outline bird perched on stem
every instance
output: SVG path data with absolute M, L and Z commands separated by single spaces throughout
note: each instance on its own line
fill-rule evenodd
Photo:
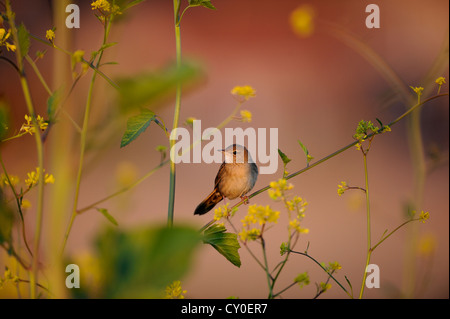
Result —
M 202 215 L 208 212 L 218 203 L 225 198 L 232 200 L 238 197 L 242 199 L 246 198 L 245 196 L 255 185 L 258 175 L 258 167 L 253 161 L 247 149 L 243 146 L 237 144 L 233 144 L 225 149 L 220 151 L 224 153 L 225 159 L 220 168 L 214 182 L 214 190 L 199 204 L 195 210 L 194 215 Z

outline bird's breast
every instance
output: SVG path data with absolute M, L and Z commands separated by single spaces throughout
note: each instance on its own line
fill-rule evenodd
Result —
M 223 196 L 231 200 L 244 195 L 250 191 L 253 187 L 256 181 L 256 177 L 253 176 L 250 165 L 247 163 L 242 165 L 230 164 L 225 167 L 224 175 L 218 185 L 219 190 Z

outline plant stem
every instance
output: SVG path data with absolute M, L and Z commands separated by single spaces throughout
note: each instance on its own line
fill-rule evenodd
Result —
M 368 178 L 367 159 L 367 153 L 363 151 L 364 164 L 365 182 L 365 188 L 366 202 L 367 224 L 367 256 L 364 271 L 361 289 L 360 292 L 359 299 L 362 299 L 363 294 L 364 290 L 367 273 L 366 271 L 368 264 L 369 266 L 371 255 L 373 250 L 371 246 L 371 231 L 370 208 L 370 203 Z
M 344 290 L 349 297 L 353 298 L 353 297 L 342 285 L 339 281 L 335 279 L 331 273 L 329 273 L 323 265 L 314 258 L 308 254 L 306 253 L 290 250 L 290 252 L 308 257 L 324 270 L 329 276 L 332 279 Z M 281 291 L 275 295 L 275 296 L 280 294 L 282 291 Z M 283 291 L 286 290 L 285 288 Z
M 80 152 L 78 168 L 76 180 L 75 193 L 71 217 L 67 228 L 64 236 L 63 243 L 61 251 L 61 256 L 66 246 L 69 235 L 73 225 L 73 223 L 77 214 L 77 210 L 80 191 L 81 180 L 83 168 L 85 151 L 86 147 L 88 126 L 89 120 L 92 101 L 92 98 L 95 80 L 97 76 L 97 72 L 93 72 L 88 92 L 82 129 L 80 139 Z M 110 29 L 112 17 L 105 22 L 104 33 L 103 41 L 102 46 L 106 44 Z M 97 69 L 99 65 L 103 56 L 104 50 L 99 53 L 99 57 L 97 61 L 96 65 Z
M 32 116 L 35 133 L 34 135 L 36 144 L 38 166 L 39 170 L 38 183 L 37 206 L 36 211 L 36 219 L 34 239 L 32 265 L 30 275 L 30 298 L 35 299 L 37 295 L 37 282 L 39 258 L 39 247 L 41 236 L 43 209 L 44 185 L 44 177 L 43 168 L 44 160 L 43 143 L 41 138 L 39 126 L 36 121 L 36 117 L 30 91 L 24 70 L 23 59 L 16 27 L 14 19 L 14 14 L 12 11 L 10 1 L 6 0 L 6 12 L 16 46 L 16 54 L 17 66 L 20 71 L 20 81 L 28 112 Z
M 168 214 L 168 218 L 167 225 L 171 228 L 173 224 L 174 214 L 175 194 L 176 172 L 175 163 L 173 159 L 176 154 L 172 154 L 176 140 L 171 138 L 170 143 L 170 178 L 169 193 Z M 181 66 L 181 39 L 179 19 L 180 5 L 180 0 L 173 0 L 174 8 L 175 33 L 176 51 L 176 59 L 177 69 L 179 70 Z M 176 136 L 176 130 L 178 126 L 181 104 L 181 83 L 179 80 L 176 87 L 176 95 L 174 115 L 173 125 L 173 129 L 172 133 Z

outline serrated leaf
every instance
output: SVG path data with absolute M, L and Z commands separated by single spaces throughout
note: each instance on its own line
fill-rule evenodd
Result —
M 241 265 L 240 257 L 238 251 L 240 245 L 237 239 L 237 235 L 233 233 L 226 233 L 226 228 L 221 225 L 213 225 L 204 231 L 203 241 L 205 244 L 209 244 L 213 247 L 222 255 L 235 266 L 240 267 Z
M 292 160 L 290 159 L 279 149 L 278 148 L 278 153 L 282 160 L 285 166 L 287 164 Z
M 17 28 L 18 39 L 20 50 L 22 57 L 25 57 L 28 53 L 30 45 L 29 33 L 24 24 L 23 23 Z
M 189 0 L 189 6 L 193 7 L 198 6 L 202 6 L 206 8 L 213 9 L 211 10 L 216 10 L 216 9 L 212 4 L 210 0 Z
M 137 138 L 141 133 L 145 131 L 151 122 L 155 120 L 156 116 L 153 112 L 147 109 L 143 109 L 140 115 L 134 116 L 129 118 L 127 122 L 127 128 L 122 138 L 120 147 L 123 147 L 127 145 Z
M 98 236 L 96 250 L 102 275 L 102 285 L 99 289 L 100 298 L 160 298 L 164 296 L 164 287 L 176 280 L 181 280 L 188 271 L 192 263 L 195 250 L 202 241 L 197 229 L 185 226 L 174 226 L 169 228 L 165 225 L 160 226 L 129 228 L 122 230 L 109 228 Z
M 110 222 L 116 226 L 118 226 L 118 223 L 113 216 L 109 214 L 108 210 L 103 208 L 97 208 L 97 212 L 98 211 L 104 215 Z

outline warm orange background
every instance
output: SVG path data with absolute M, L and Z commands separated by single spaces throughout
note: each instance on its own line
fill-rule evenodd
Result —
M 278 128 L 279 148 L 293 160 L 287 168 L 291 173 L 305 166 L 305 158 L 296 140 L 301 140 L 317 160 L 350 143 L 357 123 L 363 119 L 388 123 L 404 111 L 402 103 L 386 103 L 391 88 L 375 69 L 357 53 L 322 30 L 323 24 L 312 37 L 303 39 L 293 33 L 289 24 L 290 13 L 304 1 L 260 1 L 215 0 L 216 11 L 200 8 L 191 9 L 184 15 L 181 28 L 183 57 L 199 60 L 205 69 L 205 79 L 182 96 L 181 121 L 190 116 L 201 119 L 203 128 L 217 125 L 234 110 L 235 102 L 228 92 L 236 85 L 252 85 L 258 95 L 243 106 L 253 113 L 253 122 L 242 127 Z M 399 0 L 395 1 L 321 0 L 311 2 L 321 20 L 335 23 L 348 29 L 384 58 L 407 85 L 422 86 L 421 81 L 433 64 L 445 40 L 448 47 L 448 1 Z M 364 186 L 363 160 L 360 152 L 352 149 L 291 180 L 295 187 L 293 192 L 309 201 L 303 225 L 311 231 L 302 237 L 296 249 L 303 251 L 310 241 L 309 253 L 321 262 L 338 261 L 343 267 L 336 276 L 345 284 L 344 274 L 352 281 L 355 297 L 359 292 L 366 254 L 366 219 L 363 194 L 356 191 L 337 196 L 337 185 L 344 180 L 353 185 Z M 417 281 L 430 280 L 416 297 L 449 298 L 449 170 L 447 161 L 427 176 L 423 209 L 430 212 L 431 218 L 424 224 L 408 225 L 390 238 L 373 253 L 371 262 L 379 265 L 381 272 L 381 289 L 366 289 L 365 298 L 397 298 L 405 285 L 406 249 L 411 231 L 415 229 L 419 237 L 432 236 L 437 245 L 430 264 L 424 256 L 417 259 Z M 103 71 L 112 77 L 161 68 L 175 58 L 175 48 L 172 1 L 147 1 L 132 9 L 125 20 L 113 28 L 111 39 L 120 43 L 106 52 L 105 60 L 119 61 L 120 65 L 104 67 Z M 386 229 L 392 230 L 404 221 L 402 208 L 412 195 L 412 166 L 404 121 L 392 128 L 392 132 L 375 138 L 369 157 L 369 169 L 372 217 L 372 241 L 376 242 Z M 188 298 L 265 298 L 268 294 L 265 275 L 245 249 L 241 248 L 242 267 L 238 270 L 210 247 L 200 248 L 192 269 L 182 281 Z M 85 206 L 117 189 L 115 178 L 117 168 L 124 162 L 132 163 L 140 177 L 159 163 L 160 155 L 154 150 L 157 145 L 168 145 L 163 132 L 154 124 L 130 146 L 120 149 L 120 137 L 125 128 L 125 118 L 118 129 L 117 138 L 85 172 L 81 188 L 80 207 Z M 122 227 L 166 222 L 170 170 L 166 166 L 132 191 L 104 204 Z M 175 223 L 188 223 L 200 227 L 212 218 L 212 213 L 203 217 L 193 216 L 194 208 L 211 190 L 219 164 L 179 164 L 177 168 Z M 437 147 L 448 157 L 448 96 L 428 104 L 423 108 L 422 125 L 426 150 Z M 294 286 L 284 294 L 284 298 L 311 298 L 315 292 L 314 282 L 326 281 L 326 274 L 307 258 L 292 255 L 279 281 L 278 290 L 288 285 L 297 274 L 308 271 L 312 283 L 301 291 Z M 12 1 L 19 22 L 23 21 L 31 32 L 42 36 L 53 26 L 48 1 Z M 93 238 L 108 221 L 92 210 L 77 218 L 68 243 L 68 253 L 75 254 L 90 248 Z M 81 29 L 72 31 L 75 39 L 71 50 L 82 49 L 89 52 L 99 47 L 102 34 L 100 25 L 90 10 L 89 1 L 78 1 L 81 9 Z M 36 166 L 33 137 L 26 137 L 20 142 L 10 142 L 1 148 L 6 165 L 19 176 Z M 0 94 L 12 107 L 15 127 L 19 128 L 26 111 L 17 76 L 8 64 L 0 63 Z M 267 232 L 268 258 L 272 268 L 280 261 L 279 248 L 281 242 L 286 240 L 285 219 L 281 219 L 278 225 Z M 94 94 L 93 113 L 100 122 L 103 109 L 114 107 L 115 91 L 98 78 L 98 91 Z M 371 31 L 365 27 L 365 6 L 370 3 L 377 3 L 381 10 L 381 29 Z M 72 98 L 78 112 L 83 109 L 90 75 L 83 79 Z M 32 82 L 32 93 L 40 114 L 44 114 L 47 96 L 38 82 Z M 155 106 L 154 110 L 171 127 L 173 113 L 173 102 Z M 282 176 L 282 161 L 274 176 L 260 175 L 255 190 Z M 52 78 L 50 49 L 39 65 L 45 77 Z M 282 205 L 273 203 L 265 193 L 252 199 L 250 203 L 267 204 L 284 212 Z M 332 282 L 333 287 L 323 298 L 347 298 L 337 285 Z M 26 222 L 32 239 L 32 210 Z M 237 226 L 245 211 L 243 206 L 234 220 Z M 259 257 L 260 248 L 256 243 L 250 245 Z M 32 40 L 32 50 L 43 47 Z M 440 75 L 448 77 L 448 64 Z M 57 183 L 46 188 L 50 194 Z M 230 127 L 240 126 L 239 122 L 231 122 Z M 70 218 L 70 210 L 60 213 Z M 74 168 L 78 157 L 77 152 L 74 156 Z M 81 123 L 80 112 L 75 118 Z

